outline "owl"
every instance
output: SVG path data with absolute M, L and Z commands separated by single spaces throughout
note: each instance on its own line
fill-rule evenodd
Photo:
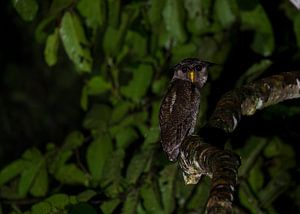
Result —
M 194 58 L 187 58 L 182 61 L 173 67 L 174 74 L 166 94 L 163 99 L 160 107 L 159 120 L 161 135 L 161 142 L 163 149 L 166 153 L 170 161 L 176 161 L 179 153 L 180 146 L 185 137 L 193 134 L 196 123 L 200 100 L 200 91 L 206 82 L 207 80 L 207 68 L 211 63 Z

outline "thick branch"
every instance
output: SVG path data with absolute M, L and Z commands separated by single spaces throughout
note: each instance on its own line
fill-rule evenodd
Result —
M 203 142 L 199 136 L 194 135 L 186 138 L 182 145 L 179 160 L 179 164 L 183 171 L 184 179 L 187 184 L 196 184 L 204 174 L 212 178 L 212 185 L 207 206 L 208 213 L 231 213 L 234 190 L 237 182 L 238 168 L 240 165 L 240 157 L 231 152 L 219 148 Z
M 225 94 L 220 100 L 217 104 L 216 108 L 207 125 L 210 127 L 221 129 L 228 133 L 233 132 L 237 126 L 237 125 L 240 120 L 242 115 L 252 115 L 258 110 L 266 107 L 286 100 L 300 97 L 300 71 L 296 72 L 289 72 L 283 73 L 259 80 L 231 91 Z
M 300 97 L 300 72 L 287 72 L 259 80 L 226 93 L 219 101 L 213 114 L 208 122 L 207 126 L 198 133 L 203 136 L 206 142 L 213 142 L 218 139 L 215 135 L 233 132 L 237 126 L 240 120 L 242 115 L 253 115 L 257 110 L 277 103 L 286 100 Z M 240 160 L 238 156 L 231 152 L 214 146 L 205 142 L 198 135 L 186 137 L 180 148 L 179 164 L 183 171 L 184 179 L 187 184 L 197 184 L 203 174 L 212 178 L 212 185 L 209 198 L 207 205 L 207 209 L 208 213 L 231 213 L 234 189 L 237 183 L 238 169 L 240 165 Z M 207 135 L 206 131 L 210 132 Z

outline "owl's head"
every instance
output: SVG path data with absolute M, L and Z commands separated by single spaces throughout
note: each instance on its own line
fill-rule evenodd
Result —
M 214 63 L 205 62 L 196 58 L 188 58 L 183 60 L 172 68 L 174 69 L 174 74 L 172 80 L 179 79 L 189 81 L 196 85 L 196 86 L 201 87 L 206 83 L 208 74 L 207 73 L 207 68 Z

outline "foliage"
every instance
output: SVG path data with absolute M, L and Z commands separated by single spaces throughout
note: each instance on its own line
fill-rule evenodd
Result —
M 202 93 L 200 120 L 204 122 L 208 114 L 213 110 L 215 102 L 222 93 L 236 85 L 240 85 L 257 78 L 273 70 L 282 71 L 299 66 L 300 54 L 300 13 L 287 1 L 276 1 L 272 6 L 269 2 L 234 0 L 215 1 L 207 0 L 151 0 L 147 1 L 93 0 L 57 0 L 49 1 L 23 0 L 12 0 L 7 10 L 16 17 L 25 21 L 20 24 L 35 30 L 26 33 L 36 37 L 32 42 L 33 47 L 44 47 L 37 53 L 45 58 L 43 62 L 35 62 L 52 71 L 52 75 L 65 72 L 65 76 L 60 77 L 61 87 L 68 85 L 74 69 L 82 82 L 76 86 L 81 90 L 71 97 L 76 99 L 77 107 L 66 104 L 67 112 L 80 107 L 83 115 L 76 131 L 69 133 L 63 142 L 48 143 L 28 146 L 20 157 L 3 167 L 0 172 L 0 213 L 106 213 L 203 213 L 209 190 L 210 180 L 204 179 L 200 184 L 193 186 L 184 186 L 181 174 L 174 163 L 169 163 L 162 152 L 159 142 L 158 114 L 160 102 L 171 76 L 170 66 L 187 57 L 197 57 L 220 64 L 211 70 L 209 83 Z M 299 106 L 292 104 L 286 105 L 281 104 L 266 110 L 253 121 L 247 121 L 250 125 L 242 125 L 230 142 L 242 157 L 241 180 L 236 209 L 251 213 L 279 213 L 283 206 L 276 206 L 276 202 L 285 197 L 289 198 L 291 206 L 299 209 L 300 188 L 295 176 L 297 163 L 294 141 L 299 140 L 300 136 L 285 129 L 283 134 L 266 131 L 265 123 L 272 127 L 274 121 L 292 120 L 299 117 Z M 281 57 L 286 54 L 290 57 L 286 62 L 294 66 L 281 65 Z M 48 120 L 49 115 L 41 114 L 41 118 Z M 64 105 L 57 103 L 59 112 Z M 275 18 L 274 13 L 279 13 L 281 18 Z M 64 94 L 64 100 L 72 95 Z

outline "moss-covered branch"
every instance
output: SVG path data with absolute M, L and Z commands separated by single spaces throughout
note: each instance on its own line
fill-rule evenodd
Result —
M 296 72 L 288 72 L 275 75 L 256 81 L 231 91 L 225 94 L 219 101 L 213 114 L 209 120 L 208 126 L 224 130 L 224 131 L 229 133 L 234 131 L 237 125 L 240 120 L 242 115 L 252 115 L 258 110 L 266 107 L 286 100 L 300 97 L 300 71 Z
M 287 72 L 259 80 L 226 93 L 219 101 L 213 114 L 205 127 L 199 131 L 200 138 L 197 134 L 186 138 L 181 146 L 179 161 L 179 165 L 183 171 L 184 179 L 187 184 L 196 184 L 200 180 L 201 176 L 206 175 L 212 178 L 212 185 L 209 198 L 207 205 L 207 209 L 208 213 L 232 213 L 232 208 L 233 194 L 237 183 L 238 173 L 238 169 L 240 165 L 240 158 L 232 152 L 215 146 L 209 143 L 215 141 L 216 137 L 219 133 L 229 133 L 234 131 L 238 124 L 242 115 L 253 115 L 257 110 L 277 103 L 286 100 L 300 97 L 300 72 Z M 210 135 L 204 132 L 210 130 Z M 206 136 L 202 139 L 202 135 Z

